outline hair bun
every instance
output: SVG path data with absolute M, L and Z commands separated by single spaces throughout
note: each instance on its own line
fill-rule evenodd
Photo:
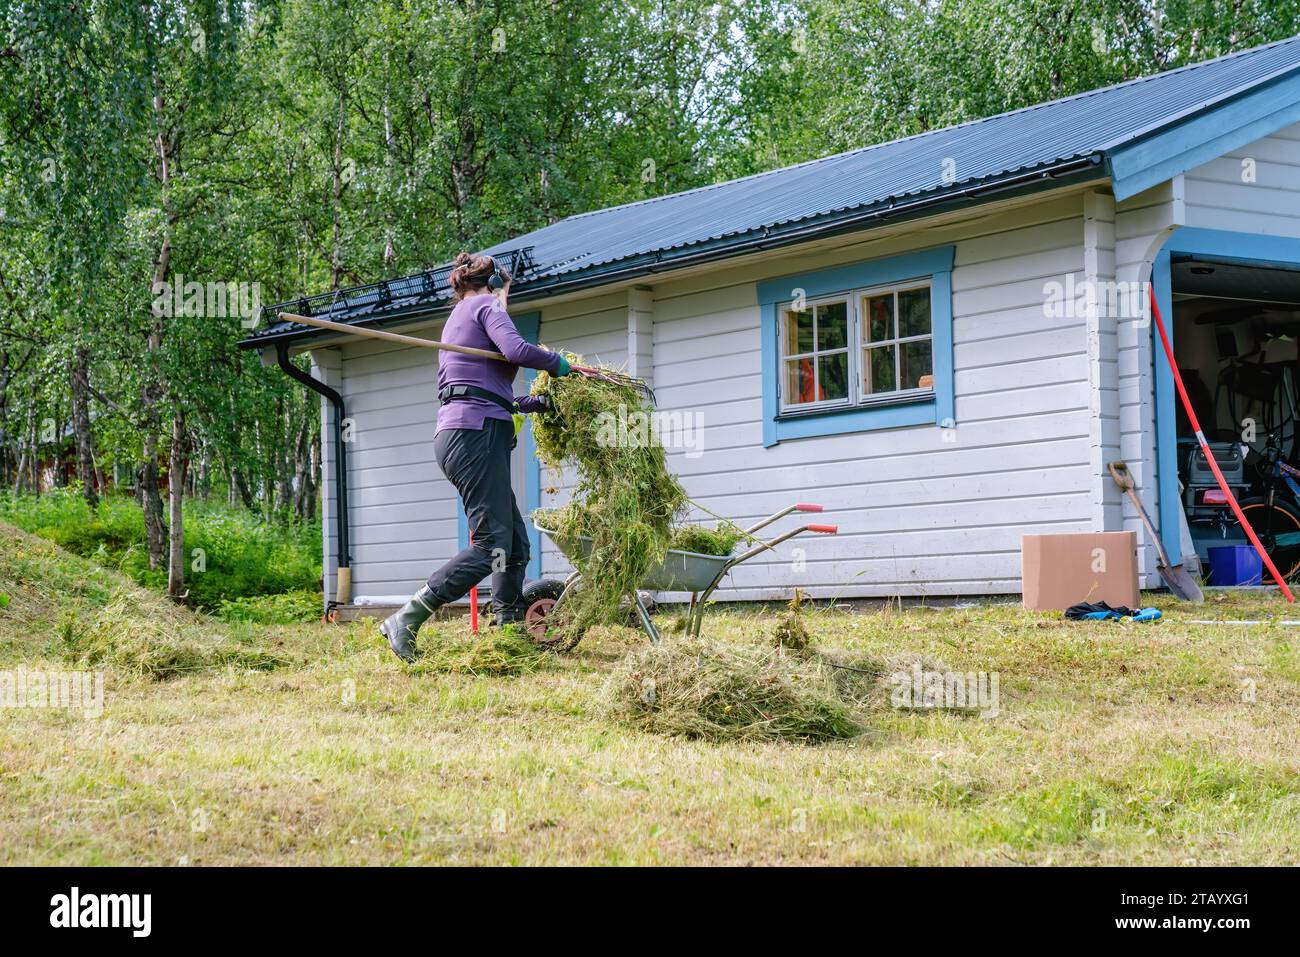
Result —
M 469 264 L 472 258 L 467 252 L 461 251 L 456 257 L 453 263 L 453 266 L 458 267 Z

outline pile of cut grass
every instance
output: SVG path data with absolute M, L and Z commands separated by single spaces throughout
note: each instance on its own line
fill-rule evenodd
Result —
M 12 598 L 4 616 L 5 653 L 20 655 L 22 661 L 43 654 L 79 667 L 110 668 L 125 676 L 159 681 L 232 667 L 266 671 L 291 663 L 284 656 L 253 646 L 246 630 L 221 625 L 204 615 L 178 606 L 163 596 L 132 583 L 122 575 L 67 552 L 50 542 L 0 523 L 0 590 Z
M 695 524 L 674 525 L 670 531 L 668 549 L 719 557 L 731 555 L 739 541 L 746 537 L 744 531 L 730 522 L 723 522 L 713 528 Z M 584 504 L 570 504 L 562 507 L 547 509 L 536 509 L 533 513 L 533 519 L 542 526 L 555 533 L 557 539 L 570 542 L 588 533 L 584 530 L 592 527 L 593 520 Z
M 713 528 L 693 524 L 679 525 L 672 530 L 669 548 L 713 556 L 729 556 L 745 535 L 744 531 L 731 522 L 723 521 Z
M 59 622 L 53 650 L 68 663 L 83 667 L 110 667 L 134 677 L 162 681 L 230 667 L 246 670 L 270 671 L 289 663 L 285 656 L 240 643 L 175 613 L 164 615 L 152 613 L 162 610 L 154 606 L 142 610 L 139 594 L 120 593 L 99 609 L 85 627 L 75 612 L 68 613 Z
M 632 655 L 624 672 L 606 687 L 603 704 L 607 717 L 643 731 L 714 742 L 782 740 L 809 744 L 854 737 L 864 730 L 857 713 L 842 697 L 829 666 L 817 659 L 789 657 L 774 650 L 748 649 L 743 652 L 687 641 L 675 641 Z
M 590 549 L 584 556 L 566 545 L 566 550 L 584 579 L 584 586 L 567 599 L 565 628 L 575 635 L 596 624 L 615 624 L 622 618 L 621 600 L 640 585 L 647 569 L 663 559 L 671 544 L 673 523 L 686 508 L 686 492 L 666 467 L 665 453 L 649 426 L 652 410 L 637 390 L 629 386 L 574 374 L 557 379 L 542 371 L 533 382 L 532 394 L 549 396 L 552 408 L 535 419 L 533 433 L 541 460 L 554 470 L 573 464 L 579 476 L 572 503 L 560 520 L 563 528 L 552 528 L 544 516 L 534 516 L 556 533 L 561 545 L 578 537 L 590 538 Z
M 450 637 L 429 627 L 420 632 L 419 657 L 411 670 L 416 673 L 465 674 L 477 677 L 514 677 L 535 673 L 552 663 L 553 656 L 528 636 L 511 628 L 491 630 L 475 638 Z

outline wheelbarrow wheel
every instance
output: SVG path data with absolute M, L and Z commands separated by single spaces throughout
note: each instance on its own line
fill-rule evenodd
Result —
M 554 609 L 565 590 L 565 584 L 561 581 L 544 579 L 529 583 L 524 587 L 521 598 L 524 609 L 524 628 L 537 644 L 558 652 L 568 651 L 576 647 L 582 637 L 582 632 L 573 633 L 566 627 L 562 617 L 556 615 Z

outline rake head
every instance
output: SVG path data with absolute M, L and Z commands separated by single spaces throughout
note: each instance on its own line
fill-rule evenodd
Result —
M 652 406 L 656 404 L 655 394 L 648 384 L 643 380 L 621 372 L 580 365 L 571 365 L 571 370 L 590 378 L 598 379 L 618 385 L 634 389 L 647 398 Z

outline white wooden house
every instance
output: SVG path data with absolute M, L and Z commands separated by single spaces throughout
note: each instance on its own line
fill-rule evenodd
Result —
M 668 458 L 695 502 L 745 524 L 796 500 L 822 503 L 839 536 L 802 539 L 737 569 L 720 599 L 785 598 L 795 586 L 822 597 L 1018 593 L 1023 533 L 1136 529 L 1145 584 L 1158 585 L 1147 538 L 1105 471 L 1107 461 L 1127 460 L 1171 553 L 1180 553 L 1176 418 L 1170 374 L 1143 306 L 1147 282 L 1177 329 L 1209 301 L 1250 298 L 1265 285 L 1278 316 L 1300 305 L 1300 42 L 1298 38 L 1118 86 L 753 177 L 566 219 L 495 247 L 521 270 L 510 308 L 523 334 L 650 380 L 661 410 L 699 427 L 699 447 L 672 446 Z M 352 595 L 337 596 L 339 504 L 333 401 L 324 400 L 326 598 L 381 603 L 407 596 L 466 539 L 455 494 L 434 463 L 436 352 L 338 336 L 273 320 L 246 342 L 268 360 L 310 349 L 314 377 L 338 394 L 345 418 L 346 524 Z M 435 337 L 448 309 L 443 271 L 434 271 L 387 284 L 272 307 Z M 521 503 L 542 507 L 565 499 L 567 478 L 547 476 L 521 441 L 515 478 Z M 536 542 L 531 577 L 554 576 L 566 567 L 549 543 Z

